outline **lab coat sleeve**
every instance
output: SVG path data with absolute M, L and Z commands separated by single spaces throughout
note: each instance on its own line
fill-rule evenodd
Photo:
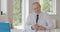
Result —
M 53 22 L 52 18 L 48 15 L 46 17 L 46 26 L 45 24 L 46 29 L 53 29 Z
M 33 30 L 31 28 L 32 25 L 31 25 L 31 18 L 30 15 L 27 17 L 27 20 L 25 24 L 25 29 L 26 31 L 30 31 L 31 32 Z M 30 31 L 31 30 L 31 31 Z

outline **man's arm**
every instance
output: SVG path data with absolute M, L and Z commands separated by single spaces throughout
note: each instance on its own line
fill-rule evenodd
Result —
M 46 30 L 46 28 L 40 25 L 40 26 L 35 24 L 35 25 L 32 26 L 32 30 Z
M 47 18 L 45 19 L 47 24 L 43 27 L 46 27 L 46 29 L 52 29 L 53 25 L 53 19 L 47 14 L 45 17 Z
M 30 15 L 29 15 L 26 20 L 25 25 L 25 30 L 31 30 L 31 25 L 32 27 L 31 23 L 31 19 Z
M 36 30 L 37 28 L 36 23 L 35 25 L 31 25 L 33 24 L 32 21 L 31 15 L 30 14 L 27 18 L 27 22 L 25 24 L 25 30 Z

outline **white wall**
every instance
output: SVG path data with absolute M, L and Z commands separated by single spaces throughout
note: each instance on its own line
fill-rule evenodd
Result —
M 57 9 L 56 13 L 57 11 L 57 17 L 56 15 L 57 19 L 56 17 L 57 21 L 57 26 L 60 27 L 60 3 L 59 5 L 60 1 L 60 0 L 56 0 L 57 2 Z

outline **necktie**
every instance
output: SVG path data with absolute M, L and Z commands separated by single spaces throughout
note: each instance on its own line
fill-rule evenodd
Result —
M 38 23 L 39 15 L 37 13 L 36 18 L 36 25 Z M 37 32 L 37 31 L 38 30 L 34 31 Z
M 36 23 L 38 23 L 39 15 L 37 13 L 36 18 Z

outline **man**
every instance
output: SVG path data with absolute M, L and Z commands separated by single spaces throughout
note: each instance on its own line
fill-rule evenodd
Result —
M 37 2 L 33 3 L 32 6 L 34 11 L 31 15 L 30 13 L 29 16 L 27 18 L 27 22 L 25 24 L 25 28 L 26 32 L 33 32 L 41 30 L 52 29 L 52 21 L 48 14 L 44 13 L 41 12 L 41 5 Z

